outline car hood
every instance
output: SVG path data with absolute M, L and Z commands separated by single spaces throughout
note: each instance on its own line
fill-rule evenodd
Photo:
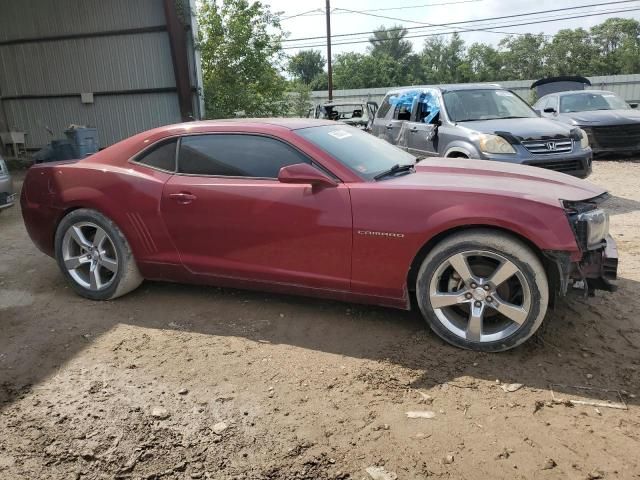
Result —
M 616 125 L 634 123 L 640 123 L 640 112 L 636 110 L 628 110 L 604 110 L 564 113 L 558 115 L 557 119 L 569 124 L 584 126 L 609 125 Z
M 441 158 L 434 158 L 421 161 L 416 166 L 416 172 L 380 182 L 392 187 L 417 188 L 476 193 L 526 199 L 560 207 L 560 200 L 577 201 L 590 199 L 605 194 L 606 190 L 589 182 L 561 173 L 536 167 L 484 160 Z
M 571 128 L 561 123 L 544 118 L 535 117 L 533 118 L 499 119 L 489 120 L 481 120 L 457 123 L 458 126 L 477 132 L 492 134 L 499 132 L 507 132 L 514 136 L 519 140 L 544 139 L 551 138 L 566 137 L 570 136 Z

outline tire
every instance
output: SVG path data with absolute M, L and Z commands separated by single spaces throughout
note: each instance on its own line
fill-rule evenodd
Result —
M 57 263 L 64 276 L 74 290 L 83 297 L 94 300 L 110 300 L 124 295 L 137 288 L 143 280 L 128 242 L 119 228 L 108 218 L 95 210 L 79 209 L 71 212 L 62 219 L 58 226 L 55 237 L 55 252 Z
M 547 276 L 541 261 L 531 249 L 516 237 L 502 232 L 485 229 L 478 229 L 454 234 L 444 239 L 431 250 L 424 260 L 418 273 L 416 288 L 417 302 L 424 318 L 432 330 L 447 342 L 461 348 L 486 352 L 497 352 L 512 349 L 529 339 L 540 327 L 546 314 L 549 298 L 549 289 Z

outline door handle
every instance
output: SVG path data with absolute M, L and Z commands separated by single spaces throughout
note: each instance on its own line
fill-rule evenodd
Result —
M 393 128 L 393 124 L 387 124 L 386 127 L 387 129 L 391 129 Z
M 194 195 L 189 192 L 181 192 L 179 193 L 173 193 L 169 195 L 170 198 L 176 201 L 181 204 L 188 204 L 192 202 L 198 198 Z
M 408 130 L 413 133 L 414 133 L 418 131 L 418 128 L 417 127 L 413 127 Z

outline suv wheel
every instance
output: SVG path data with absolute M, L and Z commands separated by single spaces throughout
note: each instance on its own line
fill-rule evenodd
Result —
M 486 230 L 476 230 L 452 235 L 441 242 L 427 255 L 419 271 L 417 281 L 417 300 L 423 315 L 433 331 L 446 341 L 459 347 L 488 352 L 504 351 L 518 346 L 532 336 L 541 325 L 546 313 L 548 302 L 548 281 L 543 265 L 532 250 L 516 238 L 501 232 Z

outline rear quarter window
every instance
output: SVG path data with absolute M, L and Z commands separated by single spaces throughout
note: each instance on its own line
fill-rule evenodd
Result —
M 134 162 L 157 169 L 169 172 L 175 172 L 176 166 L 176 150 L 177 140 L 173 139 L 153 146 L 140 154 L 135 158 Z

